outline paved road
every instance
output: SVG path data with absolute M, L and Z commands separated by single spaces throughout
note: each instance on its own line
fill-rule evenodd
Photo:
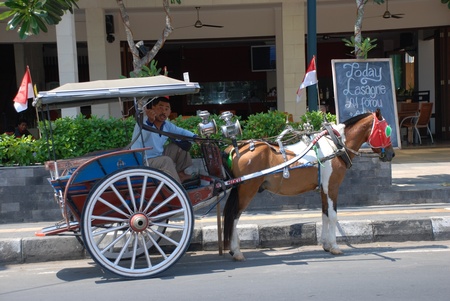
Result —
M 336 257 L 324 252 L 317 246 L 248 250 L 246 262 L 233 262 L 228 254 L 220 256 L 215 252 L 189 252 L 173 267 L 159 277 L 151 279 L 124 281 L 104 272 L 90 260 L 78 260 L 4 266 L 0 271 L 0 300 L 43 300 L 47 301 L 110 300 L 233 300 L 263 301 L 271 300 L 319 300 L 323 301 L 374 300 L 448 300 L 450 289 L 448 282 L 450 278 L 450 241 L 433 242 L 375 243 L 343 247 L 345 255 Z

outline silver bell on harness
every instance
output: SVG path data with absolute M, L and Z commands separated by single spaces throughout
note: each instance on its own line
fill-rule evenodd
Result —
M 242 130 L 240 125 L 239 120 L 237 120 L 233 123 L 232 119 L 233 115 L 234 114 L 228 111 L 224 111 L 220 116 L 221 119 L 224 120 L 225 124 L 221 126 L 222 133 L 224 137 L 234 139 L 238 136 L 242 134 Z
M 217 127 L 214 119 L 210 119 L 210 113 L 207 111 L 201 111 L 196 115 L 198 116 L 202 119 L 201 123 L 198 124 L 198 130 L 201 136 L 204 137 L 208 138 L 210 135 L 218 133 L 217 132 Z
M 232 119 L 233 115 L 234 114 L 229 111 L 224 111 L 220 116 L 221 119 L 224 120 L 225 124 L 221 126 L 222 133 L 224 137 L 232 139 L 232 142 L 237 156 L 239 156 L 239 153 L 236 140 L 236 137 L 241 135 L 242 134 L 242 130 L 240 125 L 239 120 L 237 120 L 233 123 Z

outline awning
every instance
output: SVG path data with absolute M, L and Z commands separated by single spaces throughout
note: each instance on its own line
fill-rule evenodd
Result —
M 159 76 L 135 78 L 128 78 L 112 80 L 100 80 L 96 81 L 66 84 L 52 90 L 40 92 L 32 105 L 36 107 L 47 106 L 51 109 L 73 107 L 106 103 L 116 101 L 121 97 L 122 100 L 145 97 L 168 96 L 190 94 L 197 93 L 200 89 L 198 82 L 188 82 L 175 79 L 165 76 L 159 75 Z

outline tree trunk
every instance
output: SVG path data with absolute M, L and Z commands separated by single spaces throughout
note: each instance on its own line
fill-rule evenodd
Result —
M 356 0 L 357 8 L 357 14 L 354 31 L 355 43 L 355 50 L 354 52 L 357 59 L 363 58 L 363 54 L 361 52 L 361 48 L 360 50 L 359 45 L 361 45 L 362 39 L 362 33 L 361 35 L 362 29 L 362 24 L 364 13 L 364 7 L 368 0 Z
M 163 6 L 166 17 L 165 26 L 162 35 L 155 44 L 151 50 L 144 57 L 140 58 L 138 49 L 136 46 L 131 28 L 129 17 L 127 13 L 126 8 L 122 0 L 116 0 L 121 14 L 122 22 L 124 26 L 126 34 L 128 44 L 131 52 L 133 56 L 133 72 L 137 73 L 141 70 L 144 65 L 147 65 L 151 62 L 158 52 L 163 46 L 165 42 L 172 32 L 173 30 L 171 23 L 169 0 L 163 0 Z

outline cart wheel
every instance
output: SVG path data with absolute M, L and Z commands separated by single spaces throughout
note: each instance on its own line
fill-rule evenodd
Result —
M 166 270 L 182 256 L 189 246 L 194 224 L 193 210 L 186 192 L 182 186 L 171 177 L 163 172 L 147 167 L 131 167 L 119 170 L 98 181 L 89 194 L 83 209 L 81 221 L 81 230 L 84 243 L 91 256 L 99 265 L 113 273 L 127 278 L 140 278 L 154 276 Z
M 123 223 L 114 223 L 110 224 L 104 224 L 98 227 L 92 229 L 93 232 L 102 231 L 108 228 L 109 229 L 108 233 L 104 233 L 100 239 L 104 239 L 108 236 L 107 241 L 116 240 L 119 236 L 122 242 L 118 242 L 118 244 L 126 242 L 133 233 L 128 230 L 128 226 Z M 161 240 L 162 237 L 154 233 L 165 234 L 167 227 L 163 226 L 158 226 L 155 231 L 150 234 L 157 243 Z M 118 257 L 119 253 L 112 251 L 107 250 L 103 253 L 106 258 L 111 259 L 115 259 Z M 125 251 L 122 255 L 122 259 L 131 259 L 134 255 L 133 249 L 128 251 Z M 140 245 L 136 252 L 136 256 L 140 256 L 144 254 L 144 247 Z M 145 249 L 149 250 L 153 245 L 153 240 L 148 240 L 146 244 Z M 168 219 L 163 222 L 166 224 L 170 221 Z

